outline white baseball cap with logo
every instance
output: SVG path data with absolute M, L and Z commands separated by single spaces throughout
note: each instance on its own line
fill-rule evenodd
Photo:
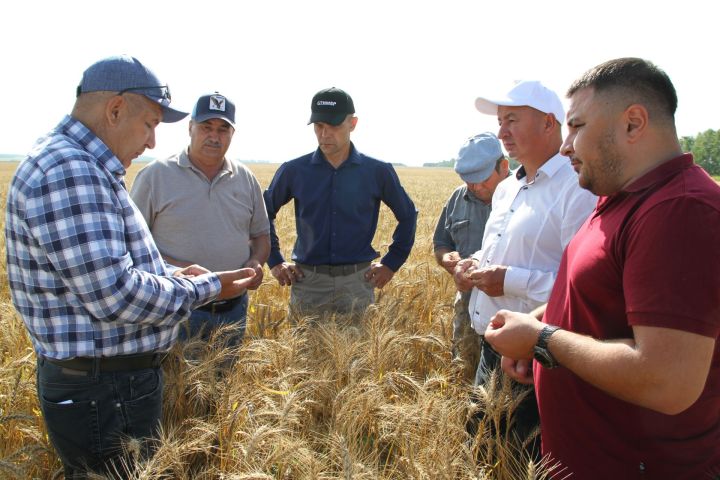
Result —
M 565 114 L 563 106 L 557 94 L 553 91 L 543 85 L 540 81 L 530 80 L 517 82 L 507 93 L 489 97 L 478 97 L 475 102 L 476 109 L 482 113 L 493 115 L 497 115 L 498 105 L 507 106 L 528 106 L 547 114 L 553 114 L 558 122 L 561 124 L 565 121 Z

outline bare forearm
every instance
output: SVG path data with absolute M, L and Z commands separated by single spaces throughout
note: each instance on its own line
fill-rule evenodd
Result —
M 563 330 L 556 331 L 550 339 L 549 348 L 559 363 L 585 381 L 615 397 L 631 403 L 667 414 L 676 414 L 688 408 L 702 392 L 708 374 L 713 348 L 712 339 L 674 330 L 653 328 L 651 336 L 645 335 L 640 342 L 633 339 L 619 339 L 602 341 Z M 654 334 L 660 332 L 660 338 Z
M 260 265 L 264 264 L 267 260 L 269 256 L 270 252 L 270 238 L 269 234 L 265 234 L 257 237 L 251 238 L 249 242 L 251 251 L 251 256 L 249 260 L 256 260 Z
M 438 265 L 443 266 L 443 255 L 452 251 L 448 248 L 444 247 L 437 247 L 434 251 L 434 255 L 437 263 Z
M 537 320 L 542 321 L 544 316 L 547 305 L 548 304 L 543 304 L 536 308 L 530 312 L 530 315 L 536 318 Z

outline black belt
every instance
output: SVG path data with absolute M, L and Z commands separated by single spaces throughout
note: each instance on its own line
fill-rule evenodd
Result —
M 64 368 L 86 372 L 96 371 L 99 372 L 113 372 L 138 370 L 159 367 L 167 356 L 167 353 L 152 353 L 93 358 L 91 357 L 76 357 L 68 359 L 59 360 L 48 357 L 43 358 L 49 362 Z
M 350 275 L 363 270 L 369 266 L 371 262 L 363 262 L 355 264 L 335 265 L 309 265 L 297 263 L 298 266 L 304 271 L 306 270 L 321 274 L 325 274 L 333 277 Z
M 244 299 L 247 294 L 242 295 L 231 299 L 211 302 L 196 309 L 206 311 L 212 313 L 220 313 L 232 310 L 238 303 Z

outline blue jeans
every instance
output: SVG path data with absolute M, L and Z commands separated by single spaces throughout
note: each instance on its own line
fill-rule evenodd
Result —
M 214 313 L 204 310 L 197 309 L 192 312 L 187 325 L 182 325 L 180 329 L 179 340 L 185 340 L 199 335 L 202 340 L 209 340 L 214 330 L 224 325 L 232 325 L 236 328 L 227 337 L 226 342 L 228 346 L 236 346 L 240 344 L 244 335 L 246 327 L 246 317 L 248 305 L 248 296 L 246 292 L 231 309 L 223 312 Z
M 86 478 L 89 471 L 98 473 L 125 472 L 122 445 L 122 441 L 131 438 L 141 439 L 140 458 L 148 458 L 154 449 L 152 438 L 156 437 L 162 414 L 163 373 L 160 367 L 129 371 L 101 373 L 70 370 L 50 362 L 44 358 L 39 358 L 37 364 L 37 394 L 50 440 L 63 463 L 66 479 Z

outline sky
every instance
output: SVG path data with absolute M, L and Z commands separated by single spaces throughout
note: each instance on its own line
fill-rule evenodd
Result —
M 109 55 L 124 54 L 135 56 L 171 87 L 173 107 L 190 112 L 198 97 L 217 90 L 236 103 L 236 131 L 227 156 L 241 160 L 283 162 L 314 150 L 317 144 L 309 119 L 311 97 L 319 90 L 333 86 L 346 90 L 353 97 L 359 122 L 351 138 L 361 152 L 386 161 L 415 166 L 452 159 L 467 138 L 482 131 L 497 131 L 497 119 L 474 110 L 474 98 L 506 92 L 516 80 L 539 79 L 563 98 L 567 87 L 587 69 L 612 58 L 634 56 L 650 59 L 668 73 L 680 97 L 676 120 L 679 136 L 720 129 L 720 63 L 716 59 L 720 37 L 715 15 L 700 0 L 666 1 L 595 0 L 529 1 L 320 0 L 208 1 L 162 0 L 86 1 L 28 0 L 2 3 L 0 37 L 0 106 L 0 153 L 23 154 L 70 111 L 82 72 L 94 62 Z M 156 147 L 144 154 L 161 159 L 178 152 L 188 145 L 188 121 L 158 126 Z

